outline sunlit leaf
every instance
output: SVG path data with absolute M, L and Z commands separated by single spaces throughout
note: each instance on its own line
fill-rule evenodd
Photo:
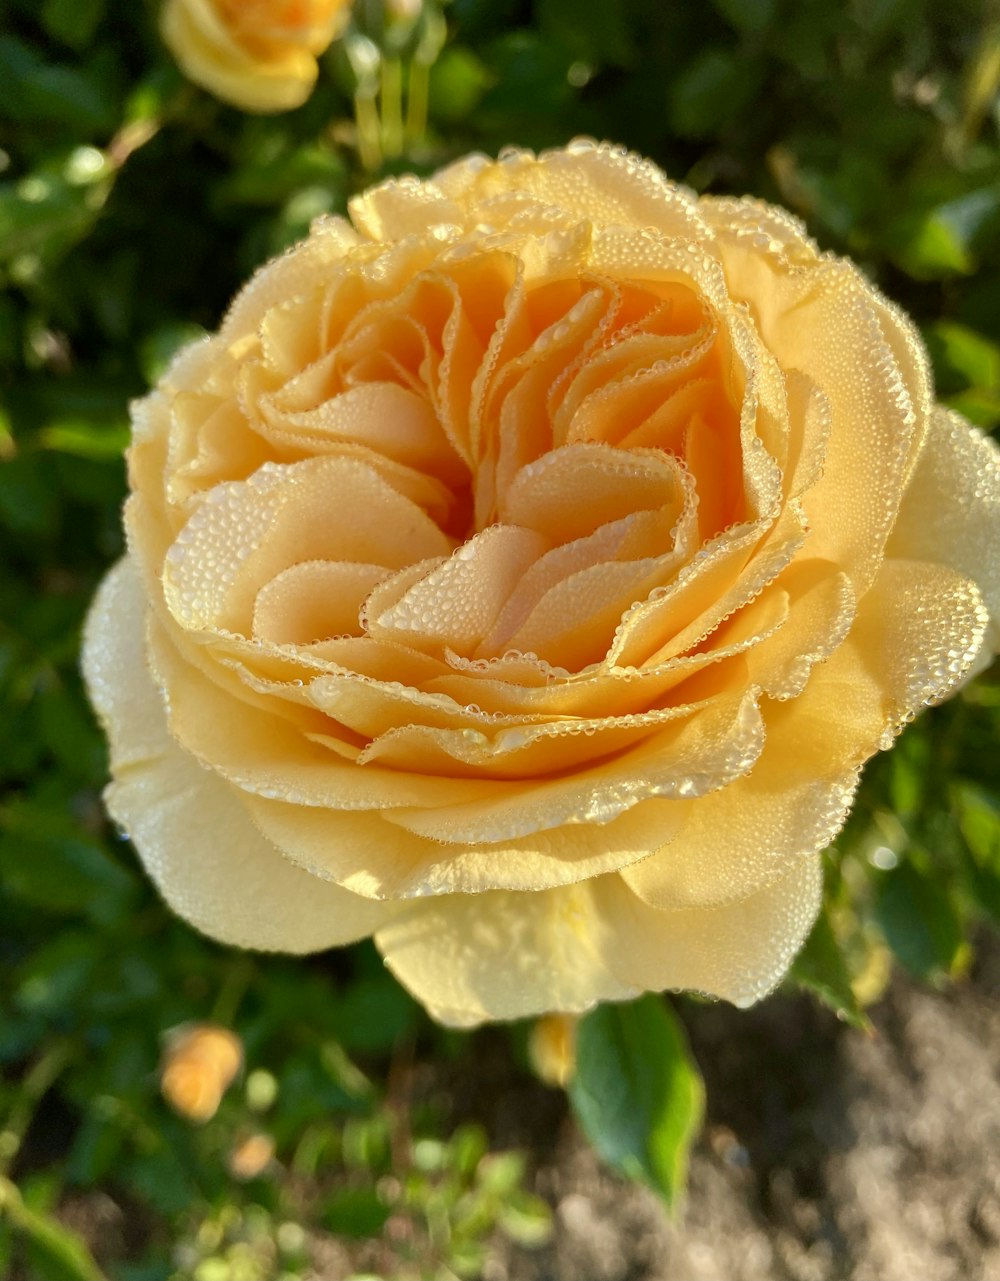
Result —
M 577 1037 L 577 1067 L 568 1091 L 578 1120 L 599 1154 L 630 1177 L 646 1181 L 673 1207 L 684 1193 L 689 1150 L 702 1122 L 704 1087 L 678 1018 L 660 996 L 648 995 L 629 1004 L 601 1004 L 580 1022 Z
M 1000 924 L 1000 808 L 997 798 L 970 784 L 957 783 L 952 786 L 952 799 L 959 826 L 970 860 L 970 876 L 973 892 L 980 906 Z
M 904 966 L 921 979 L 933 979 L 955 973 L 967 963 L 968 951 L 961 923 L 945 878 L 918 868 L 911 858 L 905 858 L 897 867 L 886 873 L 877 898 L 877 919 L 892 950 Z
M 818 918 L 805 944 L 792 966 L 790 977 L 794 983 L 813 992 L 843 1020 L 858 1028 L 868 1028 L 869 1022 L 859 1005 L 852 987 L 845 959 L 829 918 L 825 909 Z

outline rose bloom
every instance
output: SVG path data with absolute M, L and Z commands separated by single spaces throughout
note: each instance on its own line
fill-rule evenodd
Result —
M 318 74 L 317 58 L 339 33 L 350 0 L 166 0 L 160 18 L 161 35 L 187 78 L 228 103 L 251 112 L 281 112 L 300 106 L 311 94 Z
M 168 904 L 202 931 L 234 945 L 305 953 L 372 934 L 389 967 L 438 1019 L 457 1025 L 586 1007 L 652 989 L 693 989 L 747 1005 L 784 975 L 821 905 L 821 852 L 845 822 L 863 763 L 995 651 L 1000 600 L 1000 466 L 995 445 L 954 414 L 934 406 L 926 356 L 912 324 L 848 262 L 819 252 L 792 216 L 752 199 L 697 198 L 636 157 L 583 141 L 540 156 L 468 157 L 427 181 L 391 180 L 356 199 L 348 221 L 324 217 L 307 240 L 260 271 L 237 298 L 217 335 L 186 348 L 135 414 L 126 521 L 129 551 L 102 586 L 86 629 L 85 672 L 113 748 L 109 810 L 130 835 Z

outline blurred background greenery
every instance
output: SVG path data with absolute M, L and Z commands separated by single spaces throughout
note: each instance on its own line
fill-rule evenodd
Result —
M 272 118 L 242 115 L 185 82 L 159 41 L 154 4 L 113 0 L 0 0 L 0 1076 L 0 1275 L 15 1278 L 227 1281 L 369 1274 L 387 1278 L 480 1277 L 498 1240 L 532 1248 L 550 1233 L 549 1209 L 531 1191 L 530 1168 L 476 1120 L 484 1056 L 502 1053 L 525 1076 L 527 1029 L 462 1037 L 434 1028 L 365 947 L 304 962 L 230 954 L 171 919 L 100 809 L 106 750 L 83 697 L 76 664 L 80 624 L 99 575 L 118 554 L 129 399 L 144 393 L 181 342 L 214 325 L 249 272 L 381 174 L 429 170 L 471 149 L 557 145 L 580 133 L 627 143 L 699 191 L 752 192 L 797 211 L 824 247 L 849 254 L 918 320 L 931 350 L 941 395 L 988 430 L 1000 422 L 1000 6 L 981 0 L 614 0 L 455 0 L 446 7 L 358 0 L 349 34 L 323 57 L 319 87 L 302 109 Z M 894 754 L 872 764 L 855 816 L 829 859 L 829 904 L 794 977 L 853 1023 L 884 988 L 892 958 L 932 984 L 966 971 L 980 921 L 1000 921 L 1000 687 L 989 677 L 911 728 Z M 158 1075 L 190 1027 L 207 1022 L 234 1030 L 243 1063 L 210 1120 L 197 1121 L 202 1076 L 221 1070 L 209 1053 L 171 1104 Z M 615 1030 L 584 1033 L 576 1109 L 588 1129 L 587 1089 L 596 1091 Z M 667 1192 L 683 1174 L 687 1133 L 673 1135 L 669 1169 L 640 1152 L 622 1164 Z M 675 1034 L 644 1006 L 656 1037 Z M 645 1100 L 653 1129 L 664 1099 Z

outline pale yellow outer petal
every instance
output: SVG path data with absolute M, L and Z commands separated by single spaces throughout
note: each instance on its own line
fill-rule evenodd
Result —
M 291 45 L 277 58 L 265 60 L 255 58 L 231 36 L 219 18 L 210 0 L 166 0 L 160 19 L 161 34 L 186 76 L 224 101 L 248 111 L 266 113 L 288 111 L 303 104 L 312 91 L 319 71 L 315 57 L 307 48 Z
M 238 792 L 184 751 L 168 736 L 162 699 L 147 671 L 143 640 L 146 606 L 143 591 L 132 563 L 126 558 L 108 574 L 93 604 L 85 632 L 83 662 L 91 697 L 108 733 L 115 780 L 106 791 L 107 808 L 132 839 L 146 867 L 170 907 L 198 929 L 225 944 L 304 954 L 365 937 L 392 914 L 393 906 L 366 900 L 294 867 L 255 829 L 239 799 Z
M 874 579 L 924 427 L 929 405 L 925 361 L 912 329 L 848 261 L 830 258 L 791 267 L 782 252 L 771 251 L 719 226 L 717 236 L 732 297 L 747 306 L 765 346 L 785 370 L 802 372 L 821 389 L 830 410 L 830 430 L 821 474 L 801 500 L 811 526 L 810 554 L 829 559 L 847 574 L 859 595 Z
M 693 192 L 669 180 L 657 166 L 616 146 L 579 139 L 566 146 L 536 155 L 510 147 L 496 163 L 479 154 L 470 155 L 441 170 L 427 183 L 391 179 L 352 201 L 352 217 L 372 237 L 389 241 L 423 229 L 431 222 L 456 222 L 470 228 L 486 223 L 493 228 L 502 228 L 523 214 L 529 203 L 543 211 L 549 225 L 590 223 L 640 228 L 651 227 L 668 236 L 704 243 L 709 238 Z
M 647 859 L 621 868 L 621 876 L 647 904 L 660 908 L 706 906 L 739 899 L 785 874 L 790 861 L 822 849 L 834 838 L 848 815 L 863 763 L 891 741 L 897 730 L 929 701 L 939 699 L 962 679 L 982 643 L 986 614 L 976 585 L 952 569 L 923 561 L 891 560 L 884 563 L 873 586 L 861 602 L 855 624 L 845 641 L 813 669 L 799 697 L 764 704 L 765 747 L 749 774 L 687 805 L 684 825 L 676 839 Z
M 744 898 L 717 905 L 663 912 L 650 907 L 628 889 L 621 877 L 611 878 L 602 912 L 612 923 L 616 942 L 612 962 L 616 974 L 639 990 L 692 990 L 725 999 L 745 1008 L 770 993 L 784 977 L 817 917 L 822 901 L 823 875 L 820 855 L 808 855 L 795 860 L 781 877 Z
M 721 906 L 659 912 L 636 897 L 616 873 L 579 884 L 536 893 L 504 891 L 447 896 L 417 904 L 381 928 L 374 938 L 390 969 L 438 1020 L 456 1026 L 473 1026 L 484 1021 L 525 1017 L 552 1010 L 578 1014 L 602 1000 L 627 1000 L 645 990 L 693 989 L 747 1006 L 777 985 L 811 927 L 821 902 L 822 874 L 818 857 L 799 859 L 782 879 L 742 900 Z
M 939 407 L 933 415 L 927 438 L 886 549 L 889 556 L 925 561 L 950 567 L 977 583 L 992 618 L 977 666 L 981 670 L 1000 649 L 1000 450 L 995 442 L 957 414 Z

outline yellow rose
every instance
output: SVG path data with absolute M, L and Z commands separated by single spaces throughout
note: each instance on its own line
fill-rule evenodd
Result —
M 1000 463 L 993 443 L 933 402 L 925 352 L 912 326 L 849 262 L 819 253 L 793 217 L 756 201 L 695 197 L 637 158 L 584 142 L 540 156 L 471 157 L 426 180 L 392 180 L 355 200 L 351 219 L 323 218 L 306 241 L 262 270 L 238 297 L 217 335 L 186 349 L 134 415 L 127 557 L 107 578 L 88 621 L 85 662 L 91 690 L 112 741 L 111 812 L 129 833 L 168 903 L 197 927 L 231 945 L 306 952 L 373 934 L 390 968 L 436 1017 L 456 1025 L 586 1007 L 651 989 L 689 988 L 750 1004 L 778 983 L 815 918 L 821 894 L 820 853 L 846 818 L 861 768 L 926 703 L 941 697 L 995 650 L 1000 609 Z
M 300 106 L 311 94 L 318 73 L 317 58 L 331 43 L 341 27 L 350 0 L 166 0 L 160 19 L 161 34 L 187 78 L 226 102 L 251 112 L 281 112 Z

